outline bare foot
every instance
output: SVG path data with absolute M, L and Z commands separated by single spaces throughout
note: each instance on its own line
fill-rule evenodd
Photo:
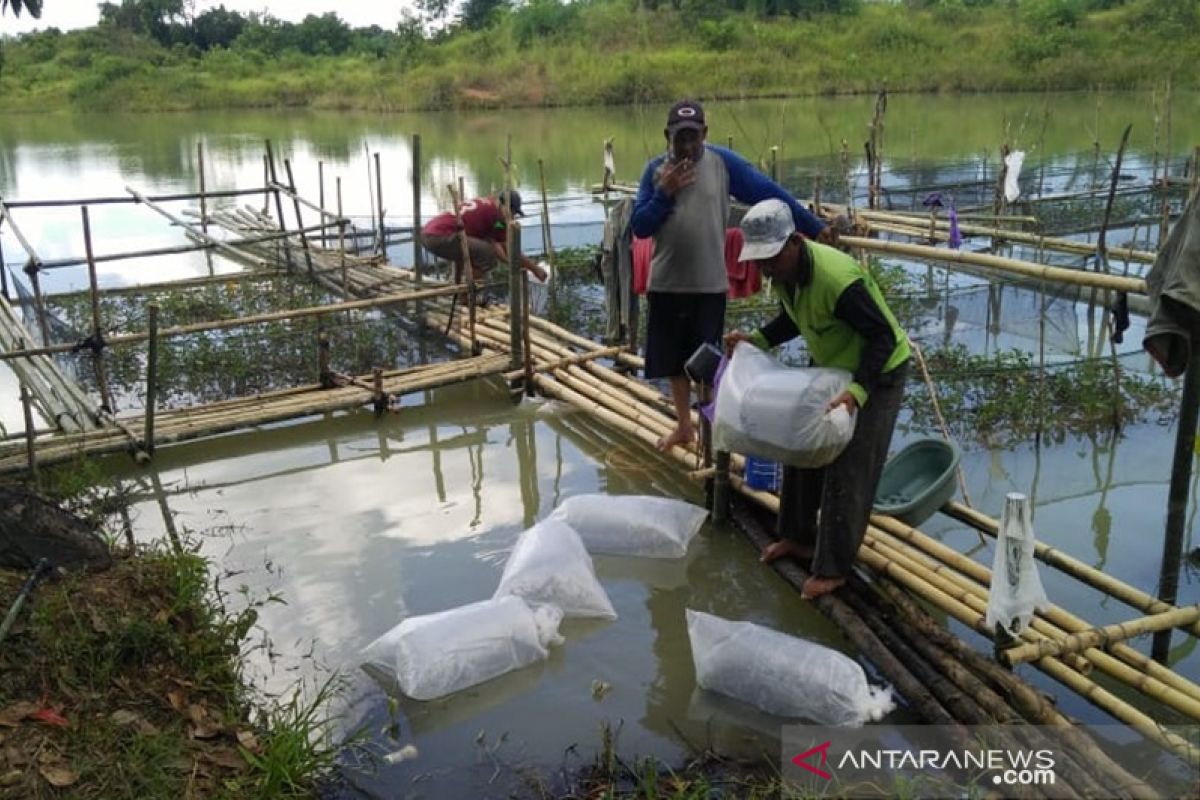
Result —
M 670 434 L 660 438 L 656 444 L 656 449 L 662 452 L 667 452 L 675 445 L 680 445 L 687 446 L 694 442 L 696 434 L 694 427 L 689 425 L 675 427 Z
M 813 600 L 830 593 L 844 585 L 846 581 L 845 577 L 836 576 L 830 577 L 813 575 L 804 582 L 801 592 L 801 598 L 805 600 Z
M 798 560 L 807 560 L 812 558 L 814 554 L 814 547 L 810 545 L 805 545 L 789 539 L 780 539 L 767 546 L 763 551 L 760 557 L 761 563 L 769 563 L 781 558 L 790 558 Z

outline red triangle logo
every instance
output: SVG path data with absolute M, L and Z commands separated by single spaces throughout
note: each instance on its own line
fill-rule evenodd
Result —
M 799 767 L 815 774 L 826 780 L 831 780 L 832 776 L 831 774 L 807 762 L 807 759 L 815 754 L 819 754 L 820 758 L 819 765 L 823 767 L 826 764 L 828 755 L 828 749 L 831 745 L 831 740 L 824 743 L 795 756 L 791 759 L 792 763 Z

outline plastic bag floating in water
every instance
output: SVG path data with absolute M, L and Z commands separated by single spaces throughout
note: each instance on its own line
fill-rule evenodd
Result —
M 677 499 L 651 496 L 586 494 L 571 497 L 558 506 L 549 519 L 563 521 L 577 531 L 587 550 L 592 553 L 657 558 L 677 558 L 685 556 L 689 545 L 709 514 L 706 509 Z
M 880 719 L 895 707 L 891 689 L 870 686 L 862 669 L 855 661 L 832 649 L 748 622 L 736 622 L 688 609 L 686 614 L 697 681 L 702 688 L 729 696 L 777 716 L 803 718 L 819 724 L 858 727 L 865 722 Z
M 617 616 L 605 591 L 596 577 L 591 559 L 579 535 L 572 527 L 557 519 L 547 519 L 522 533 L 507 562 L 495 596 L 516 595 L 531 603 L 548 603 L 560 607 L 566 617 L 596 617 L 614 620 Z
M 520 597 L 504 596 L 440 612 L 408 618 L 366 647 L 362 655 L 369 661 L 394 661 L 400 691 L 415 700 L 434 700 L 545 659 L 550 645 L 563 643 L 557 631 L 563 612 L 550 604 L 533 608 Z

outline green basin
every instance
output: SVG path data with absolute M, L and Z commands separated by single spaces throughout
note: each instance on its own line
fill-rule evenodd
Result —
M 887 461 L 877 489 L 874 506 L 875 513 L 892 516 L 911 526 L 916 526 L 933 516 L 955 493 L 955 472 L 960 459 L 960 451 L 956 443 L 929 438 L 913 442 Z

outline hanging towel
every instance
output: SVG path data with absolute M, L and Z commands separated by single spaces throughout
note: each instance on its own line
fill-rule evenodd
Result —
M 1152 305 L 1142 345 L 1155 359 L 1169 377 L 1177 377 L 1184 372 L 1189 361 L 1193 332 L 1200 323 L 1200 203 L 1197 195 L 1190 200 L 1179 220 L 1175 223 L 1146 278 L 1148 293 Z
M 740 227 L 726 228 L 724 258 L 729 281 L 728 298 L 735 299 L 752 296 L 761 290 L 762 283 L 760 272 L 748 262 L 738 261 L 743 243 L 743 235 Z M 652 238 L 643 239 L 634 237 L 632 245 L 633 265 L 633 283 L 635 293 L 641 295 L 646 293 L 654 247 L 654 242 Z

